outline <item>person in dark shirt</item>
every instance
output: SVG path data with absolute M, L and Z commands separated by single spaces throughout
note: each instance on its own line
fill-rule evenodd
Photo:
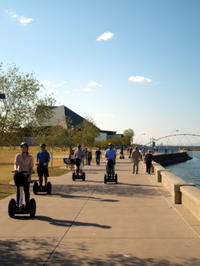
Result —
M 99 165 L 100 165 L 100 163 L 101 153 L 100 148 L 98 148 L 95 153 L 96 155 L 96 164 Z
M 39 178 L 39 182 L 40 186 L 42 186 L 43 180 L 43 175 L 45 178 L 45 187 L 47 184 L 47 180 L 49 175 L 48 168 L 48 164 L 50 160 L 50 155 L 48 151 L 46 149 L 46 144 L 42 144 L 40 145 L 41 149 L 39 153 L 38 151 L 37 157 L 37 161 L 38 165 L 37 170 Z
M 145 157 L 146 169 L 146 171 L 149 175 L 151 171 L 151 169 L 153 156 L 150 150 L 149 150 Z
M 92 151 L 89 150 L 88 153 L 88 159 L 87 157 L 88 161 L 88 165 L 92 164 L 91 163 L 92 157 Z

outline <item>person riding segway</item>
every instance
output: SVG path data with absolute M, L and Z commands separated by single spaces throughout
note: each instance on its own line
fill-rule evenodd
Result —
M 117 174 L 115 174 L 115 169 L 116 155 L 116 151 L 113 147 L 112 143 L 109 143 L 108 146 L 108 148 L 105 153 L 105 156 L 107 160 L 106 165 L 106 174 L 104 176 L 104 183 L 106 184 L 108 182 L 115 182 L 117 185 L 118 180 L 117 179 Z
M 19 214 L 30 214 L 31 218 L 35 216 L 36 208 L 36 203 L 34 199 L 30 199 L 30 194 L 29 189 L 31 180 L 31 176 L 33 172 L 33 168 L 34 164 L 33 161 L 33 157 L 29 154 L 28 149 L 29 147 L 27 143 L 23 142 L 20 144 L 21 150 L 21 154 L 17 154 L 15 159 L 14 166 L 14 181 L 17 188 L 16 199 L 11 199 L 9 203 L 8 210 L 9 215 L 12 219 L 14 217 L 16 213 Z M 24 207 L 23 200 L 23 191 L 24 189 L 25 199 L 25 205 Z
M 82 149 L 80 144 L 77 145 L 77 150 L 75 152 L 75 170 L 72 175 L 72 180 L 75 181 L 77 179 L 83 179 L 81 180 L 85 181 L 85 172 L 83 172 L 84 162 L 84 158 L 85 154 L 83 150 Z
M 37 171 L 39 179 L 39 186 L 36 180 L 35 184 L 34 182 L 33 188 L 33 192 L 36 194 L 39 192 L 47 192 L 47 194 L 51 194 L 51 183 L 49 182 L 48 181 L 49 174 L 48 169 L 48 164 L 50 160 L 50 155 L 48 151 L 46 149 L 46 143 L 45 145 L 44 143 L 40 145 L 41 150 L 37 154 Z M 43 186 L 43 178 L 44 176 L 45 183 Z

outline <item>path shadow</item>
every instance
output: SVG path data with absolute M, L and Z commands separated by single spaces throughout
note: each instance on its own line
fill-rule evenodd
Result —
M 19 266 L 24 265 L 28 266 L 37 265 L 44 265 L 42 266 L 51 265 L 57 266 L 64 265 L 76 266 L 85 265 L 110 266 L 128 265 L 137 266 L 200 266 L 200 259 L 195 257 L 189 257 L 186 259 L 180 257 L 177 263 L 176 263 L 169 259 L 164 258 L 140 257 L 136 256 L 133 254 L 121 254 L 113 252 L 106 254 L 102 254 L 102 256 L 90 257 L 88 254 L 88 249 L 85 244 L 80 242 L 73 246 L 74 253 L 69 247 L 70 242 L 68 242 L 62 253 L 58 248 L 53 252 L 57 243 L 58 239 L 54 238 L 42 239 L 28 238 L 30 239 L 12 239 L 0 240 L 0 264 L 3 265 L 13 266 L 14 265 Z M 76 254 L 82 254 L 80 256 Z
M 53 194 L 59 196 L 59 195 L 63 197 L 69 197 L 69 195 L 77 194 L 81 193 L 82 194 L 90 195 L 94 193 L 101 195 L 109 195 L 127 197 L 147 198 L 147 197 L 151 198 L 161 196 L 168 196 L 168 195 L 167 191 L 159 189 L 158 191 L 157 186 L 150 185 L 126 184 L 127 183 L 118 184 L 110 183 L 101 185 L 90 182 L 90 184 L 84 183 L 78 184 L 58 185 L 54 184 L 53 189 Z
M 102 172 L 102 177 L 105 172 L 106 174 L 106 169 L 97 169 L 91 168 L 93 169 L 84 169 L 85 172 L 89 174 L 100 174 L 98 173 Z M 130 172 L 131 174 L 131 170 L 129 169 L 121 169 L 116 167 L 116 172 Z
M 70 227 L 73 226 L 81 226 L 86 227 L 84 226 L 91 227 L 96 227 L 104 229 L 109 229 L 112 227 L 107 225 L 102 225 L 95 223 L 79 222 L 78 221 L 66 220 L 54 219 L 50 217 L 44 216 L 37 216 L 36 215 L 35 220 L 38 220 L 48 222 L 53 225 L 58 226 Z
M 132 184 L 120 182 L 118 184 L 127 186 L 128 184 L 128 186 L 141 187 L 147 187 L 158 188 L 161 186 L 157 185 L 153 185 L 139 184 Z
M 35 220 L 44 221 L 56 226 L 66 227 L 77 226 L 81 226 L 96 227 L 104 229 L 109 229 L 112 227 L 107 225 L 102 225 L 95 223 L 88 223 L 75 221 L 69 220 L 56 219 L 50 218 L 52 217 L 37 215 L 39 216 L 35 216 L 35 218 L 31 218 L 28 216 L 15 216 L 14 219 L 21 220 L 31 220 L 29 219 Z
M 111 199 L 106 199 L 98 197 L 96 197 L 88 195 L 84 196 L 86 195 L 77 195 L 64 193 L 58 192 L 52 194 L 53 196 L 57 196 L 70 199 L 82 199 L 84 200 L 89 198 L 92 201 L 110 202 L 119 202 L 119 200 Z

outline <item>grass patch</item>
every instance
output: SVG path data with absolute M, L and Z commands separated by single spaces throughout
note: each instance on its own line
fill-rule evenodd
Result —
M 16 193 L 16 189 L 15 186 L 3 184 L 0 184 L 0 199 L 2 199 L 12 194 Z
M 57 168 L 56 167 L 52 169 L 50 167 L 49 170 L 49 174 L 50 178 L 52 176 L 58 176 L 63 175 L 71 171 L 69 169 L 65 169 Z
M 16 154 L 21 152 L 19 147 L 13 148 L 5 147 L 1 147 L 0 152 L 0 199 L 4 198 L 10 195 L 11 194 L 16 193 L 16 189 L 15 186 L 9 185 L 10 181 L 13 181 L 13 174 L 12 172 L 14 168 L 14 159 L 16 155 Z M 59 167 L 64 167 L 65 165 L 62 160 L 63 159 L 59 158 L 53 160 L 54 165 L 53 169 L 49 168 L 49 173 L 50 177 L 53 176 L 59 176 L 67 173 L 70 171 L 67 169 L 62 169 Z M 35 163 L 36 161 L 36 155 L 37 153 L 40 149 L 40 147 L 30 147 L 29 151 L 32 156 L 33 156 L 34 160 Z M 68 156 L 68 150 L 56 149 L 54 151 L 54 155 L 64 155 Z M 38 179 L 37 175 L 36 166 L 37 165 L 34 166 L 35 174 L 31 177 L 34 179 Z

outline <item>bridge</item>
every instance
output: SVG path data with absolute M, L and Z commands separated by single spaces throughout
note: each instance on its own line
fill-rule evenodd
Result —
M 184 148 L 185 147 L 189 149 L 200 149 L 200 134 L 186 133 L 177 133 L 175 134 L 170 134 L 156 138 L 150 138 L 150 141 L 146 142 L 143 146 L 152 146 L 150 147 L 162 146 L 166 147 L 173 146 L 180 147 Z

